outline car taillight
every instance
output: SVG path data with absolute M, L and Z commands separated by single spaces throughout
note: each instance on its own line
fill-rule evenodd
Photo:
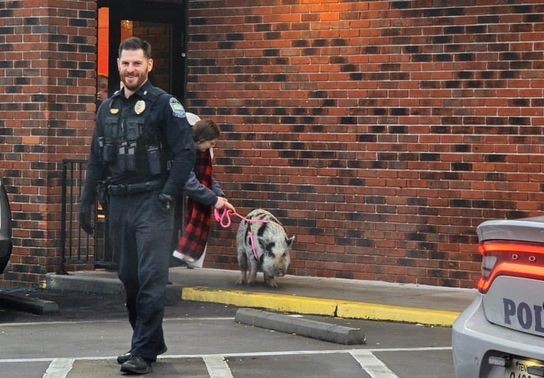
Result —
M 503 241 L 486 241 L 480 244 L 478 250 L 482 256 L 482 263 L 481 267 L 482 273 L 477 285 L 479 291 L 485 293 L 488 291 L 493 281 L 497 276 L 504 275 L 529 278 L 544 280 L 544 246 L 535 244 Z
M 489 278 L 498 260 L 497 256 L 493 255 L 483 255 L 482 257 L 481 272 L 482 278 L 486 279 Z

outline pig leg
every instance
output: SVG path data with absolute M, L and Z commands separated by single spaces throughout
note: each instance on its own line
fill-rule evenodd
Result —
M 267 274 L 263 272 L 264 280 L 265 284 L 269 287 L 274 288 L 278 288 L 278 286 L 275 280 L 274 276 L 270 276 Z
M 249 276 L 247 282 L 248 285 L 254 284 L 256 281 L 256 277 L 258 268 L 257 263 L 253 258 L 249 258 Z
M 236 282 L 236 284 L 242 285 L 247 283 L 247 273 L 248 267 L 247 256 L 243 251 L 238 251 L 238 260 L 241 273 L 240 277 Z
M 241 273 L 240 277 L 236 282 L 236 284 L 241 285 L 246 284 L 247 282 L 247 270 L 245 270 L 241 269 Z

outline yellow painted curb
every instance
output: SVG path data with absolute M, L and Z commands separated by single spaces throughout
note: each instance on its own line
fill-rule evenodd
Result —
M 269 309 L 277 311 L 304 314 L 309 314 L 331 316 L 335 316 L 337 301 L 324 299 L 267 293 L 263 293 L 240 291 L 234 291 L 216 290 L 204 288 L 183 288 L 182 293 L 182 299 L 185 300 L 220 303 L 242 307 L 253 307 Z
M 289 295 L 228 290 L 218 290 L 200 287 L 182 288 L 182 300 L 220 303 L 242 307 L 262 308 L 282 312 L 302 314 L 330 316 L 335 317 L 416 323 L 427 325 L 451 326 L 460 314 L 457 312 L 406 307 L 360 302 Z
M 432 310 L 419 308 L 395 306 L 360 302 L 342 302 L 338 304 L 337 313 L 337 317 L 348 318 L 393 321 L 411 323 L 417 323 L 426 325 L 443 326 L 451 327 L 460 314 L 457 312 L 438 310 Z

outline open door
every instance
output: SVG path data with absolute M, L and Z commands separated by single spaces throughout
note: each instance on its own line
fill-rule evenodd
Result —
M 8 198 L 6 193 L 5 188 L 1 180 L 0 181 L 0 274 L 3 272 L 7 265 L 11 254 L 12 248 L 12 223 L 11 213 Z
M 131 36 L 136 36 L 148 41 L 151 45 L 154 64 L 153 70 L 150 74 L 150 80 L 152 84 L 172 94 L 182 101 L 184 97 L 185 67 L 185 4 L 180 1 L 156 1 L 152 2 L 137 0 L 133 0 L 129 2 L 121 0 L 98 0 L 98 39 L 97 76 L 99 80 L 96 86 L 100 89 L 101 81 L 107 81 L 109 96 L 119 88 L 119 79 L 116 60 L 118 53 L 117 49 L 121 41 Z

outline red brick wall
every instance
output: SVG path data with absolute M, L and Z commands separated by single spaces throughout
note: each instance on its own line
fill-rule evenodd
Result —
M 478 0 L 474 1 L 418 1 L 264 0 L 246 1 L 193 0 L 189 2 L 189 33 L 186 107 L 204 117 L 213 117 L 223 127 L 223 140 L 217 150 L 216 173 L 228 195 L 242 214 L 257 206 L 270 209 L 284 222 L 289 233 L 296 235 L 291 274 L 340 277 L 472 287 L 480 271 L 474 226 L 489 218 L 513 218 L 541 214 L 543 199 L 541 192 L 542 166 L 544 7 L 541 1 Z M 15 246 L 10 268 L 2 277 L 1 284 L 39 284 L 45 272 L 58 270 L 60 257 L 60 185 L 63 159 L 85 159 L 94 122 L 95 98 L 96 2 L 81 0 L 20 1 L 0 2 L 0 172 L 8 189 L 13 213 Z M 236 268 L 234 228 L 214 231 L 206 264 L 211 267 Z
M 505 0 L 452 1 L 430 0 L 408 1 L 306 1 L 266 0 L 244 1 L 194 0 L 189 3 L 189 25 L 187 107 L 202 116 L 216 119 L 224 132 L 217 152 L 216 173 L 228 195 L 242 214 L 257 206 L 271 209 L 285 224 L 289 233 L 296 234 L 291 274 L 326 276 L 452 286 L 473 287 L 479 272 L 475 227 L 485 219 L 521 217 L 540 214 L 543 208 L 542 129 L 544 122 L 544 6 L 541 1 L 514 2 Z M 234 229 L 214 232 L 207 262 L 208 266 L 235 269 Z
M 96 84 L 95 72 L 96 28 L 96 3 L 91 1 L 59 0 L 46 1 L 23 0 L 19 1 L 5 1 L 0 4 L 0 120 L 0 173 L 7 188 L 14 221 L 13 225 L 14 249 L 10 260 L 11 268 L 4 273 L 2 283 L 12 285 L 29 284 L 38 285 L 44 273 L 58 269 L 60 248 L 60 204 L 62 159 L 84 158 L 87 152 L 94 119 Z

